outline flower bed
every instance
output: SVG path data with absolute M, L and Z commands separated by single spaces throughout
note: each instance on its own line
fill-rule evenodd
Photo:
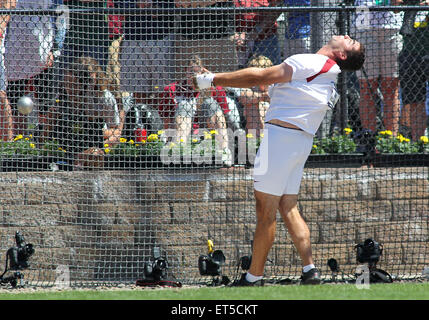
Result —
M 222 160 L 222 151 L 219 146 L 217 130 L 204 131 L 199 135 L 192 135 L 188 143 L 167 141 L 163 131 L 148 136 L 137 142 L 123 138 L 115 145 L 104 144 L 104 169 L 111 169 L 180 168 L 199 167 L 216 168 L 224 166 Z M 376 136 L 374 152 L 365 154 L 357 152 L 357 145 L 353 139 L 352 129 L 345 128 L 341 134 L 337 133 L 329 137 L 322 139 L 315 138 L 312 150 L 306 164 L 308 168 L 323 167 L 359 167 L 366 164 L 374 167 L 405 166 L 429 166 L 429 139 L 423 136 L 416 142 L 412 142 L 401 135 L 394 137 L 390 131 L 381 131 Z M 25 137 L 19 134 L 13 141 L 0 143 L 0 170 L 7 171 L 62 170 L 73 170 L 73 154 L 68 154 L 56 140 L 47 141 L 37 146 L 31 135 Z M 251 167 L 263 135 L 256 137 L 249 132 L 242 141 L 235 144 L 233 164 Z

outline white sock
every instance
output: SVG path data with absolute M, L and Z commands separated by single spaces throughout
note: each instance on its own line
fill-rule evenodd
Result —
M 303 272 L 305 273 L 311 270 L 311 269 L 315 268 L 315 265 L 314 264 L 310 264 L 303 267 Z
M 251 274 L 248 271 L 246 274 L 246 280 L 249 282 L 255 282 L 262 279 L 264 277 L 262 276 L 255 276 Z

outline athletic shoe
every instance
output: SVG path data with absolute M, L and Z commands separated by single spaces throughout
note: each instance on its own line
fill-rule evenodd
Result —
M 246 273 L 244 273 L 240 276 L 242 277 L 238 280 L 236 280 L 230 285 L 233 286 L 263 286 L 264 284 L 264 283 L 263 279 L 254 282 L 250 282 L 246 280 Z
M 313 268 L 307 272 L 303 272 L 301 276 L 301 284 L 306 285 L 312 285 L 319 284 L 321 283 L 320 274 L 319 270 L 317 268 Z

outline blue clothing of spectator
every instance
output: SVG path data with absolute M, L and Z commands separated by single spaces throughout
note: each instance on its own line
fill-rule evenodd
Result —
M 288 20 L 288 26 L 286 34 L 286 39 L 299 39 L 306 38 L 310 36 L 310 12 L 289 12 L 287 22 Z M 285 0 L 284 3 L 287 6 L 295 7 L 304 6 L 310 6 L 311 2 L 310 0 Z

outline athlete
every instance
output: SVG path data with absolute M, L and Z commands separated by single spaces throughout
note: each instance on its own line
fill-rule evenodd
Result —
M 320 271 L 315 267 L 312 255 L 309 229 L 299 212 L 297 206 L 298 195 L 305 163 L 311 151 L 315 134 L 329 108 L 333 108 L 338 98 L 335 85 L 338 74 L 342 71 L 354 71 L 361 68 L 365 59 L 365 47 L 360 43 L 346 35 L 344 36 L 334 36 L 315 54 L 297 54 L 286 59 L 283 63 L 267 68 L 250 68 L 224 73 L 207 73 L 195 76 L 193 80 L 198 88 L 205 89 L 213 86 L 236 87 L 245 88 L 260 85 L 269 85 L 270 106 L 266 114 L 264 136 L 255 159 L 254 170 L 254 193 L 256 201 L 256 229 L 254 235 L 252 256 L 250 269 L 232 284 L 238 286 L 248 286 L 263 285 L 263 273 L 268 254 L 274 242 L 276 226 L 276 212 L 279 211 L 301 258 L 303 266 L 301 284 L 317 284 L 321 282 Z

